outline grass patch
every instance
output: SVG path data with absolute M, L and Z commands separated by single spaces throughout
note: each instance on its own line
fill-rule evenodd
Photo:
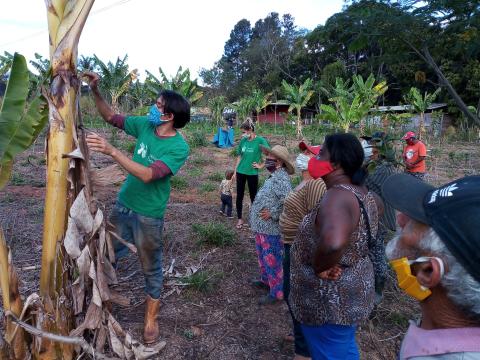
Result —
M 217 186 L 215 184 L 211 183 L 202 183 L 199 189 L 201 193 L 211 192 L 217 189 Z
M 188 139 L 188 144 L 189 142 L 190 147 L 195 148 L 200 147 L 204 147 L 208 146 L 209 143 L 206 132 L 200 129 L 195 129 L 197 130 L 192 131 Z
M 194 157 L 189 161 L 194 165 L 199 166 L 203 166 L 207 165 L 210 161 L 210 160 L 203 156 L 199 155 Z
M 14 173 L 16 172 L 12 173 L 10 180 L 10 184 L 13 185 L 24 185 L 28 183 L 27 179 L 21 174 L 19 173 Z
M 181 279 L 182 283 L 187 285 L 190 288 L 199 292 L 207 293 L 211 291 L 216 283 L 218 277 L 217 274 L 211 272 L 207 270 L 197 271 L 196 273 Z
M 234 231 L 225 225 L 221 223 L 214 223 L 200 224 L 193 224 L 192 227 L 193 232 L 196 236 L 198 244 L 205 244 L 223 247 L 232 245 L 235 241 L 236 235 Z
M 175 176 L 171 178 L 171 187 L 176 190 L 183 190 L 187 188 L 188 187 L 188 183 L 186 179 L 182 177 L 179 177 Z
M 197 168 L 192 168 L 188 170 L 188 174 L 189 176 L 197 178 L 201 176 L 203 172 L 201 169 Z
M 210 174 L 207 179 L 214 182 L 221 182 L 224 178 L 224 174 L 218 172 L 216 173 Z

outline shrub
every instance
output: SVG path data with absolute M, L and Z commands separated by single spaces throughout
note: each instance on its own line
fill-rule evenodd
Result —
M 232 245 L 235 241 L 236 235 L 234 231 L 225 225 L 221 223 L 209 223 L 205 224 L 193 224 L 192 228 L 193 232 L 197 237 L 197 244 L 205 244 L 223 247 Z
M 200 187 L 200 192 L 203 193 L 207 192 L 211 192 L 217 189 L 217 186 L 215 184 L 209 183 L 203 183 Z
M 177 190 L 183 190 L 187 188 L 188 187 L 188 183 L 186 179 L 182 177 L 178 176 L 179 177 L 175 176 L 171 178 L 171 187 Z
M 207 139 L 207 135 L 204 131 L 200 130 L 194 130 L 189 137 L 188 141 L 190 146 L 193 148 L 200 147 L 204 147 L 208 146 L 209 142 Z

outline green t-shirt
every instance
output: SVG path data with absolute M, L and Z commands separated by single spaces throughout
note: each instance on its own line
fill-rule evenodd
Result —
M 176 136 L 168 137 L 160 137 L 155 134 L 155 127 L 151 124 L 146 116 L 130 116 L 125 119 L 124 128 L 126 133 L 137 138 L 136 144 L 133 157 L 133 161 L 148 167 L 155 161 L 159 160 L 166 164 L 174 176 L 177 173 L 186 160 L 189 154 L 189 147 L 181 134 L 177 132 Z M 170 195 L 170 181 L 171 175 L 146 183 L 129 173 L 119 192 L 119 201 L 128 208 L 144 216 L 155 218 L 160 218 L 164 216 L 165 209 Z
M 237 168 L 237 172 L 246 175 L 258 175 L 258 169 L 251 167 L 254 162 L 260 163 L 262 153 L 261 150 L 260 145 L 270 148 L 270 147 L 266 139 L 260 136 L 256 136 L 253 140 L 248 140 L 248 138 L 242 138 L 236 150 L 236 154 L 241 157 L 240 163 Z

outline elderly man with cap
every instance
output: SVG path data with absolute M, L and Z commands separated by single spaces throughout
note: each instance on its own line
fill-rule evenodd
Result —
M 423 180 L 425 176 L 426 168 L 426 163 L 425 159 L 427 154 L 426 146 L 423 142 L 417 139 L 415 133 L 409 130 L 402 139 L 406 141 L 406 145 L 403 151 L 403 159 L 405 167 L 406 172 L 411 175 Z
M 479 230 L 480 216 L 480 176 L 471 176 L 456 180 L 439 188 L 435 188 L 406 174 L 396 174 L 387 179 L 383 187 L 384 199 L 398 210 L 397 221 L 400 228 L 395 236 L 387 245 L 386 252 L 397 275 L 399 287 L 420 302 L 422 317 L 419 323 L 411 323 L 400 350 L 400 359 L 480 359 L 480 234 Z
M 281 240 L 281 235 L 279 223 L 279 219 L 282 212 L 285 198 L 292 189 L 289 175 L 294 174 L 295 170 L 289 159 L 289 153 L 287 148 L 283 146 L 277 145 L 270 149 L 264 146 L 260 145 L 263 152 L 266 156 L 265 167 L 271 174 L 264 184 L 259 190 L 250 210 L 250 222 L 251 228 L 255 234 L 256 248 L 260 270 L 260 278 L 253 281 L 253 285 L 269 289 L 269 294 L 258 301 L 262 305 L 274 303 L 283 299 L 283 244 Z

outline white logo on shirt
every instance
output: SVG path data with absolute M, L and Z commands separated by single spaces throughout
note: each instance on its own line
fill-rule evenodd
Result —
M 413 150 L 408 150 L 406 153 L 406 157 L 408 160 L 412 159 L 415 153 L 415 151 Z
M 453 196 L 453 191 L 459 189 L 457 188 L 456 183 L 440 189 L 434 191 L 431 196 L 431 198 L 429 202 L 429 204 L 434 203 L 437 199 L 437 197 L 449 197 Z
M 143 158 L 145 158 L 147 155 L 148 149 L 147 145 L 146 145 L 142 142 L 140 145 L 139 149 L 137 150 L 137 154 L 138 154 Z

